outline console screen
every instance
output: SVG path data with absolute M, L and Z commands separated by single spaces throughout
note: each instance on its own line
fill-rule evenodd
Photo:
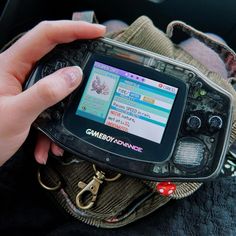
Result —
M 95 61 L 78 107 L 76 111 L 76 115 L 89 119 L 126 132 L 160 144 L 177 94 L 178 88 L 159 82 L 157 77 L 155 81 L 147 78 L 97 61 Z

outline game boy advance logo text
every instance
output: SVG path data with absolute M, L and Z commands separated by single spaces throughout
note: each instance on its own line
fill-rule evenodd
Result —
M 107 142 L 113 143 L 119 145 L 133 150 L 139 152 L 143 152 L 143 148 L 131 144 L 115 138 L 115 137 L 110 136 L 105 134 L 91 129 L 87 129 L 86 132 L 87 135 L 103 140 Z

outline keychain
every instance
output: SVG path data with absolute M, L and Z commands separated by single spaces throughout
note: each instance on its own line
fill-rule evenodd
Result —
M 81 190 L 77 195 L 76 198 L 76 205 L 80 208 L 85 210 L 86 209 L 90 209 L 94 204 L 97 198 L 100 185 L 105 181 L 110 182 L 116 181 L 116 180 L 120 178 L 121 174 L 117 174 L 115 177 L 111 178 L 109 178 L 105 177 L 105 172 L 97 170 L 95 165 L 93 165 L 93 167 L 95 174 L 93 177 L 93 179 L 87 184 L 81 181 L 78 184 L 78 185 Z M 86 193 L 90 193 L 92 196 L 92 198 L 86 205 L 83 201 L 83 196 Z

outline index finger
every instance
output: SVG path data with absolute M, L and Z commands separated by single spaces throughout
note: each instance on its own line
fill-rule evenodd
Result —
M 61 20 L 63 21 L 46 21 L 42 22 L 36 26 L 22 37 L 8 49 L 1 54 L 1 56 L 3 59 L 1 63 L 1 67 L 16 78 L 22 83 L 24 82 L 25 78 L 31 69 L 33 64 L 54 48 L 57 44 L 70 42 L 79 39 L 88 39 L 100 37 L 104 35 L 105 31 L 105 27 L 101 25 L 88 23 L 87 22 L 79 21 Z

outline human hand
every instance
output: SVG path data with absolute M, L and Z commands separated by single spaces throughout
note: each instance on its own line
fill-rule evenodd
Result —
M 73 41 L 77 39 L 84 39 L 95 38 L 103 36 L 105 32 L 105 27 L 95 24 L 91 24 L 86 22 L 72 21 L 46 21 L 39 24 L 21 38 L 8 49 L 0 54 L 0 146 L 0 166 L 10 158 L 20 147 L 24 142 L 28 135 L 32 123 L 42 111 L 60 101 L 72 92 L 80 84 L 82 77 L 82 70 L 78 67 L 69 67 L 61 69 L 50 75 L 42 79 L 26 91 L 22 91 L 22 86 L 33 66 L 36 62 L 51 50 L 59 43 L 65 43 Z M 35 158 L 40 163 L 45 164 L 48 156 L 48 152 L 50 148 L 55 155 L 62 155 L 63 150 L 51 142 L 47 137 L 40 135 L 35 149 Z

